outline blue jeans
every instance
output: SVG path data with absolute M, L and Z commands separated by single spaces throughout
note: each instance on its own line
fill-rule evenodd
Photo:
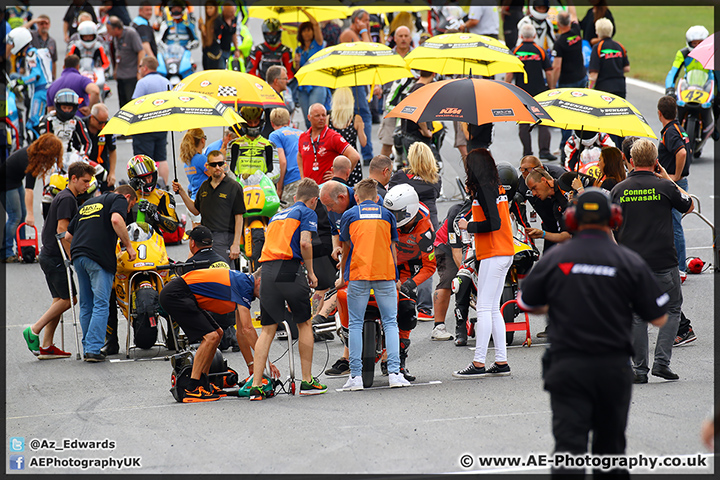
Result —
M 672 346 L 678 330 L 683 300 L 680 277 L 677 269 L 673 269 L 653 272 L 656 280 L 662 291 L 668 294 L 670 298 L 667 304 L 668 309 L 667 313 L 668 319 L 664 326 L 659 329 L 654 354 L 654 365 L 669 367 L 672 353 Z M 633 362 L 635 373 L 640 374 L 647 374 L 649 370 L 648 361 L 648 324 L 634 314 L 633 319 L 633 347 L 634 351 Z
M 73 257 L 73 263 L 78 278 L 79 294 L 80 321 L 83 332 L 82 344 L 84 353 L 99 354 L 101 349 L 104 344 L 109 312 L 109 301 L 112 289 L 114 274 L 103 269 L 98 263 L 86 256 Z
M 26 213 L 24 186 L 21 186 L 15 189 L 4 192 L 1 198 L 3 207 L 7 215 L 4 231 L 4 236 L 2 246 L 2 258 L 6 258 L 12 256 L 14 252 L 13 246 L 15 241 L 17 229 L 19 225 L 25 221 Z
M 371 139 L 372 137 L 372 117 L 369 104 L 367 100 L 367 86 L 357 86 L 352 88 L 355 101 L 355 113 L 360 115 L 364 123 L 364 132 L 367 138 L 367 142 L 366 146 L 361 148 L 361 156 L 363 160 L 371 160 L 373 157 L 373 151 Z
M 328 93 L 326 87 L 314 86 L 309 91 L 304 88 L 300 89 L 293 93 L 299 103 L 302 110 L 306 129 L 310 129 L 310 124 L 307 118 L 310 106 L 316 103 L 325 104 L 326 97 Z
M 399 373 L 400 362 L 399 357 L 399 332 L 397 322 L 397 305 L 398 301 L 396 285 L 393 280 L 375 281 L 357 280 L 348 282 L 347 296 L 349 319 L 349 360 L 352 377 L 361 376 L 362 372 L 362 358 L 363 338 L 362 333 L 365 313 L 371 289 L 374 289 L 375 298 L 381 314 L 381 319 L 384 331 L 389 373 Z
M 556 88 L 585 88 L 587 84 L 588 79 L 586 75 L 581 81 L 558 84 Z M 571 134 L 572 130 L 561 130 L 561 140 L 560 145 L 561 157 L 563 154 L 564 146 Z M 617 147 L 620 148 L 620 146 Z
M 677 253 L 679 270 L 685 272 L 687 268 L 686 257 L 686 246 L 683 228 L 681 223 L 682 219 L 682 213 L 675 209 L 672 209 L 672 220 L 675 248 Z M 688 181 L 686 177 L 677 181 L 676 184 L 688 193 Z

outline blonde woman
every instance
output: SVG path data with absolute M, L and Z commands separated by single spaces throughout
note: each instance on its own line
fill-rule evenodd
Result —
M 189 182 L 188 189 L 188 195 L 193 201 L 200 186 L 208 177 L 206 170 L 207 157 L 202 153 L 206 143 L 206 137 L 203 130 L 199 128 L 195 128 L 187 131 L 183 137 L 180 146 L 180 159 L 185 165 L 185 171 Z
M 400 184 L 406 183 L 411 185 L 417 193 L 420 201 L 429 208 L 431 221 L 435 232 L 438 228 L 438 218 L 436 200 L 440 195 L 441 187 L 441 178 L 438 172 L 438 167 L 434 156 L 429 146 L 422 142 L 415 142 L 408 148 L 408 162 L 409 166 L 398 171 L 393 175 L 388 185 L 388 189 Z M 432 312 L 432 280 L 428 279 L 418 286 L 418 299 L 417 303 L 418 321 L 430 321 L 434 319 Z
M 330 114 L 330 121 L 329 126 L 340 134 L 351 146 L 357 150 L 356 143 L 359 139 L 361 147 L 365 147 L 367 143 L 367 139 L 364 129 L 364 123 L 360 116 L 354 113 L 354 99 L 351 88 L 346 87 L 342 87 L 335 90 L 332 96 L 332 104 Z M 358 161 L 354 167 L 347 182 L 350 187 L 362 180 L 362 163 Z

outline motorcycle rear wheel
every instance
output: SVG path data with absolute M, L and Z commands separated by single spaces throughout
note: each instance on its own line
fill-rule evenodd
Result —
M 375 357 L 377 330 L 377 323 L 373 321 L 365 321 L 363 327 L 362 367 L 362 376 L 364 388 L 369 388 L 372 386 L 374 378 Z
M 697 130 L 699 127 L 698 118 L 694 116 L 689 114 L 686 119 L 686 123 L 685 130 L 688 135 L 689 139 L 689 146 L 694 158 L 699 158 L 700 153 L 696 151 L 697 139 L 698 134 Z

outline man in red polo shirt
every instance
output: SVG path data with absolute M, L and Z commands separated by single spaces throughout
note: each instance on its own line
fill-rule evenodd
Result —
M 311 106 L 308 113 L 311 128 L 299 136 L 298 164 L 302 177 L 310 177 L 320 185 L 333 177 L 332 168 L 333 161 L 338 155 L 343 155 L 350 159 L 353 169 L 360 159 L 358 152 L 338 133 L 327 126 L 327 113 L 325 108 L 322 104 L 316 103 Z

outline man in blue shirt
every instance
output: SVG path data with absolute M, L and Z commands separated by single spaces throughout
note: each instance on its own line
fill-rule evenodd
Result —
M 274 130 L 269 136 L 270 142 L 274 144 L 277 150 L 280 166 L 280 178 L 277 184 L 277 190 L 281 200 L 281 207 L 286 208 L 294 203 L 293 199 L 297 190 L 297 184 L 301 178 L 297 160 L 299 136 L 304 132 L 300 130 L 289 126 L 289 112 L 284 108 L 275 108 L 270 114 L 270 121 Z
M 167 162 L 167 132 L 153 132 L 133 135 L 133 155 L 146 155 L 154 159 L 158 166 L 158 171 L 167 186 L 168 185 L 169 169 Z M 157 72 L 158 62 L 154 57 L 146 56 L 140 60 L 138 69 L 142 77 L 137 83 L 132 96 L 133 99 L 152 93 L 157 93 L 170 90 L 170 85 L 169 80 Z

